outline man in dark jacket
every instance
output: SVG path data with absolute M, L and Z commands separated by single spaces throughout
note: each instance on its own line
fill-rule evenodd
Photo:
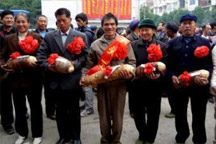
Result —
M 82 89 L 79 84 L 80 79 L 82 74 L 81 69 L 85 66 L 87 54 L 87 46 L 82 49 L 80 54 L 73 53 L 68 50 L 67 45 L 72 42 L 73 42 L 76 37 L 80 37 L 86 42 L 86 36 L 78 31 L 75 31 L 70 28 L 71 18 L 71 14 L 69 10 L 65 8 L 59 8 L 55 13 L 59 30 L 54 31 L 47 34 L 43 40 L 39 48 L 37 53 L 37 57 L 41 67 L 46 71 L 50 73 L 46 75 L 48 85 L 51 90 L 52 95 L 56 96 L 56 116 L 57 126 L 59 134 L 59 139 L 56 144 L 64 144 L 74 140 L 74 144 L 81 144 L 80 136 L 81 128 L 79 101 L 80 97 L 83 93 Z M 48 56 L 53 53 L 56 53 L 61 56 L 69 60 L 74 66 L 74 72 L 66 74 L 58 73 L 54 71 L 52 65 L 47 62 Z
M 144 74 L 144 68 L 140 65 L 148 63 L 153 61 L 148 58 L 148 54 L 147 49 L 152 46 L 159 46 L 161 50 L 162 54 L 160 61 L 166 64 L 166 59 L 167 57 L 165 44 L 158 40 L 156 38 L 155 34 L 156 26 L 151 19 L 145 19 L 140 22 L 139 27 L 140 35 L 142 39 L 135 41 L 131 44 L 136 58 L 136 64 L 137 68 L 136 73 L 136 79 L 130 84 L 129 91 L 129 107 L 131 115 L 134 119 L 139 135 L 138 139 L 135 144 L 142 144 L 146 143 L 150 144 L 154 143 L 156 137 L 159 121 L 160 110 L 161 100 L 161 95 L 163 91 L 163 84 L 164 74 L 159 72 L 154 72 L 150 74 Z
M 75 16 L 77 17 L 75 17 L 78 27 L 78 29 L 77 30 L 81 32 L 86 34 L 87 38 L 87 44 L 88 48 L 90 47 L 92 42 L 93 42 L 94 36 L 95 35 L 93 31 L 87 26 L 88 22 L 88 19 L 86 14 L 82 13 L 79 14 Z M 93 114 L 94 110 L 93 109 L 93 101 L 94 93 L 92 89 L 92 87 L 88 86 L 90 87 L 87 87 L 83 88 L 83 89 L 85 93 L 85 107 L 83 111 L 81 112 L 81 116 L 83 117 L 87 116 L 91 114 Z M 84 73 L 86 73 L 86 69 L 84 67 L 83 72 Z
M 8 79 L 6 75 L 6 74 L 1 73 L 1 76 L 3 75 L 5 76 L 1 77 L 1 88 L 0 93 L 1 91 L 1 123 L 3 127 L 3 128 L 8 134 L 12 134 L 14 133 L 14 129 L 12 125 L 14 121 L 13 115 L 13 111 L 12 100 L 11 92 Z M 13 12 L 9 10 L 6 10 L 1 13 L 1 19 L 3 24 L 0 28 L 0 48 L 1 46 L 0 52 L 2 49 L 2 47 L 6 36 L 11 34 L 16 33 L 16 29 L 14 27 L 14 14 Z
M 205 144 L 207 140 L 206 135 L 205 125 L 206 107 L 209 95 L 209 79 L 204 78 L 198 75 L 193 77 L 193 85 L 188 86 L 184 83 L 179 80 L 178 76 L 185 71 L 191 72 L 202 69 L 208 70 L 211 75 L 213 69 L 211 53 L 210 45 L 209 41 L 199 36 L 195 35 L 196 22 L 197 18 L 195 15 L 189 14 L 185 14 L 180 18 L 180 22 L 182 31 L 182 35 L 168 42 L 168 46 L 167 50 L 168 54 L 168 65 L 167 63 L 169 77 L 175 89 L 173 94 L 175 99 L 175 113 L 176 117 L 175 122 L 177 134 L 175 139 L 177 143 L 185 143 L 185 142 L 189 136 L 190 131 L 189 130 L 189 126 L 187 120 L 187 110 L 189 98 L 191 102 L 191 106 L 193 121 L 192 120 L 193 139 L 193 143 L 198 144 Z M 200 58 L 197 57 L 194 53 L 195 49 L 201 46 L 205 46 L 209 49 L 209 53 Z

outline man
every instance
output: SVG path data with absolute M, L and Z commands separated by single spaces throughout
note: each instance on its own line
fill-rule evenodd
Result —
M 202 26 L 202 30 L 203 32 L 201 36 L 202 37 L 207 39 L 210 40 L 210 37 L 209 36 L 211 32 L 211 28 L 210 24 L 206 24 Z
M 129 24 L 129 28 L 130 28 L 132 32 L 127 36 L 127 40 L 128 38 L 131 42 L 139 39 L 140 38 L 139 35 L 139 30 L 138 26 L 140 22 L 139 20 L 134 20 Z
M 12 125 L 14 121 L 13 115 L 13 111 L 12 100 L 11 91 L 8 79 L 6 73 L 1 73 L 1 112 L 1 123 L 5 132 L 9 134 L 13 134 L 14 133 L 14 129 Z M 1 20 L 3 25 L 0 28 L 0 37 L 1 41 L 0 45 L 2 49 L 2 47 L 4 42 L 4 40 L 6 36 L 11 34 L 16 33 L 16 29 L 14 27 L 14 14 L 13 12 L 9 10 L 6 10 L 1 13 Z
M 93 41 L 94 36 L 94 32 L 87 26 L 88 24 L 88 18 L 86 14 L 85 13 L 81 13 L 77 15 L 76 15 L 75 19 L 77 23 L 78 28 L 77 30 L 86 34 L 87 38 L 87 46 L 90 47 L 90 46 Z
M 59 26 L 59 30 L 54 31 L 49 33 L 47 33 L 38 50 L 37 55 L 38 60 L 41 66 L 47 73 L 46 77 L 48 85 L 50 89 L 50 94 L 56 97 L 56 116 L 57 126 L 59 134 L 59 139 L 56 144 L 64 144 L 69 142 L 73 139 L 74 144 L 81 144 L 80 135 L 80 126 L 81 128 L 79 102 L 80 97 L 83 93 L 82 89 L 79 84 L 81 76 L 81 70 L 85 65 L 86 61 L 87 51 L 86 46 L 82 49 L 80 54 L 71 53 L 67 48 L 67 45 L 72 42 L 75 38 L 80 37 L 86 42 L 86 36 L 79 32 L 75 31 L 70 28 L 71 20 L 71 14 L 69 10 L 65 8 L 60 8 L 55 12 L 55 16 L 57 20 L 57 25 Z M 56 53 L 61 56 L 71 61 L 74 66 L 74 72 L 67 74 L 63 74 L 55 72 L 53 66 L 47 62 L 47 59 L 51 53 Z
M 170 23 L 167 23 L 166 28 L 166 35 L 168 36 L 169 40 L 173 39 L 178 36 L 178 33 L 179 27 L 176 23 L 172 22 L 168 22 Z
M 176 117 L 175 122 L 177 134 L 175 139 L 177 143 L 185 143 L 190 133 L 188 124 L 187 119 L 187 107 L 190 98 L 192 115 L 193 119 L 192 123 L 193 137 L 193 143 L 198 144 L 205 144 L 207 140 L 206 136 L 205 123 L 206 107 L 209 95 L 209 79 L 203 78 L 198 75 L 193 77 L 194 84 L 189 86 L 186 84 L 179 81 L 178 76 L 185 71 L 191 72 L 202 69 L 208 70 L 211 74 L 213 69 L 212 62 L 211 51 L 209 41 L 199 36 L 195 35 L 195 31 L 197 18 L 194 14 L 185 14 L 180 18 L 180 22 L 182 31 L 182 36 L 177 37 L 174 39 L 168 42 L 168 49 L 167 47 L 168 55 L 168 62 L 167 67 L 169 76 L 172 81 L 172 83 L 175 88 L 173 94 L 175 98 L 175 113 Z M 197 58 L 194 54 L 195 49 L 201 46 L 206 46 L 209 50 L 209 54 L 201 58 Z
M 77 17 L 75 17 L 78 27 L 78 29 L 77 30 L 81 32 L 86 34 L 87 38 L 87 43 L 88 49 L 93 41 L 95 33 L 87 26 L 88 22 L 88 19 L 86 14 L 82 13 L 79 14 L 75 16 Z M 80 115 L 83 117 L 87 116 L 94 113 L 93 104 L 94 93 L 92 89 L 92 87 L 88 86 L 90 87 L 87 87 L 83 88 L 83 89 L 85 93 L 85 105 L 84 109 L 81 113 Z M 86 73 L 86 69 L 84 67 L 83 72 L 84 73 Z
M 104 84 L 98 85 L 97 89 L 98 91 L 97 97 L 98 103 L 98 109 L 100 122 L 101 136 L 102 134 L 101 140 L 101 144 L 111 144 L 109 143 L 121 144 L 120 139 L 122 131 L 123 120 L 123 116 L 124 110 L 127 87 L 125 82 L 127 81 L 117 80 L 112 82 L 108 82 Z M 103 16 L 101 23 L 102 27 L 104 31 L 104 35 L 100 38 L 93 42 L 90 48 L 88 57 L 87 66 L 87 70 L 97 65 L 99 59 L 104 52 L 111 42 L 118 36 L 116 33 L 118 22 L 117 18 L 113 14 L 109 13 Z M 127 57 L 123 60 L 113 60 L 108 64 L 111 66 L 122 64 L 129 64 L 135 67 L 135 63 L 136 63 L 134 54 L 132 49 L 130 45 L 128 47 L 128 53 Z M 126 71 L 121 71 L 121 77 L 127 79 L 132 77 L 132 74 Z M 82 86 L 84 78 L 82 79 L 81 84 Z
M 169 105 L 170 103 L 171 111 L 169 113 L 165 114 L 165 117 L 168 118 L 174 118 L 175 116 L 175 106 L 173 98 L 172 89 L 172 85 L 171 87 L 170 83 L 168 79 L 166 79 L 167 81 L 165 82 L 167 82 L 165 91 L 168 97 Z M 168 36 L 169 40 L 174 39 L 176 36 L 177 38 L 178 32 L 177 34 L 179 27 L 176 23 L 172 22 L 168 22 L 170 23 L 167 23 L 166 28 L 166 35 Z
M 165 29 L 166 31 L 165 27 L 165 23 L 163 22 L 159 22 L 157 29 L 158 33 L 157 36 L 160 41 L 164 43 L 166 43 L 168 40 L 168 36 L 167 38 L 166 33 Z
M 211 25 L 212 31 L 210 34 L 210 36 L 216 36 L 216 22 L 213 22 L 209 25 Z
M 54 120 L 56 119 L 55 112 L 55 97 L 52 96 L 54 95 L 50 95 L 50 90 L 47 84 L 46 80 L 45 78 L 44 91 L 45 100 L 46 108 L 45 107 L 46 111 L 47 118 L 52 119 L 50 120 Z M 43 39 L 45 36 L 49 31 L 47 28 L 48 22 L 48 20 L 46 16 L 44 15 L 39 15 L 36 20 L 37 30 L 36 28 L 35 32 L 40 34 Z M 46 73 L 45 74 L 46 76 Z

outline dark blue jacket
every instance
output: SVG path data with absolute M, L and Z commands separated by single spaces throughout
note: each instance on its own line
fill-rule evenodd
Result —
M 196 35 L 194 35 L 189 43 L 186 43 L 185 38 L 184 36 L 180 36 L 175 38 L 174 39 L 169 41 L 167 45 L 167 51 L 168 55 L 167 60 L 168 61 L 167 65 L 169 77 L 171 78 L 173 75 L 178 76 L 185 71 L 191 72 L 192 71 L 203 69 L 208 70 L 210 73 L 211 75 L 213 68 L 211 52 L 210 44 L 208 40 Z M 203 58 L 196 58 L 194 55 L 194 50 L 200 46 L 207 46 L 210 50 L 208 56 L 207 56 Z

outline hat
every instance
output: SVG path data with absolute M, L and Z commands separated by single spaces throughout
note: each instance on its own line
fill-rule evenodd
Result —
M 129 27 L 132 31 L 136 29 L 136 26 L 137 28 L 140 22 L 140 20 L 136 19 L 132 21 L 129 25 Z
M 177 32 L 179 28 L 177 24 L 173 22 L 169 22 L 168 24 L 167 22 L 166 29 L 168 29 L 172 31 L 172 32 L 177 33 Z
M 152 20 L 148 18 L 147 18 L 143 20 L 139 23 L 138 27 L 140 28 L 143 27 L 147 27 L 155 29 L 157 28 L 153 20 Z
M 186 14 L 182 16 L 181 15 L 180 22 L 180 23 L 185 20 L 191 20 L 196 22 L 197 21 L 197 17 L 195 15 L 191 14 L 187 13 L 189 14 Z
M 97 29 L 97 26 L 95 25 L 91 25 L 90 28 L 93 32 L 94 31 Z
M 86 14 L 84 13 L 79 13 L 81 14 L 77 14 L 75 18 L 76 21 L 79 17 L 82 21 L 84 21 L 88 22 L 88 18 Z

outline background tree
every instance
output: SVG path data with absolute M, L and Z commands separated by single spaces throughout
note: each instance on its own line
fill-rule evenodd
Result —
M 41 14 L 41 0 L 0 0 L 0 9 L 21 9 L 26 10 L 30 12 L 29 19 L 30 17 L 31 28 L 34 27 L 35 27 L 36 17 Z

